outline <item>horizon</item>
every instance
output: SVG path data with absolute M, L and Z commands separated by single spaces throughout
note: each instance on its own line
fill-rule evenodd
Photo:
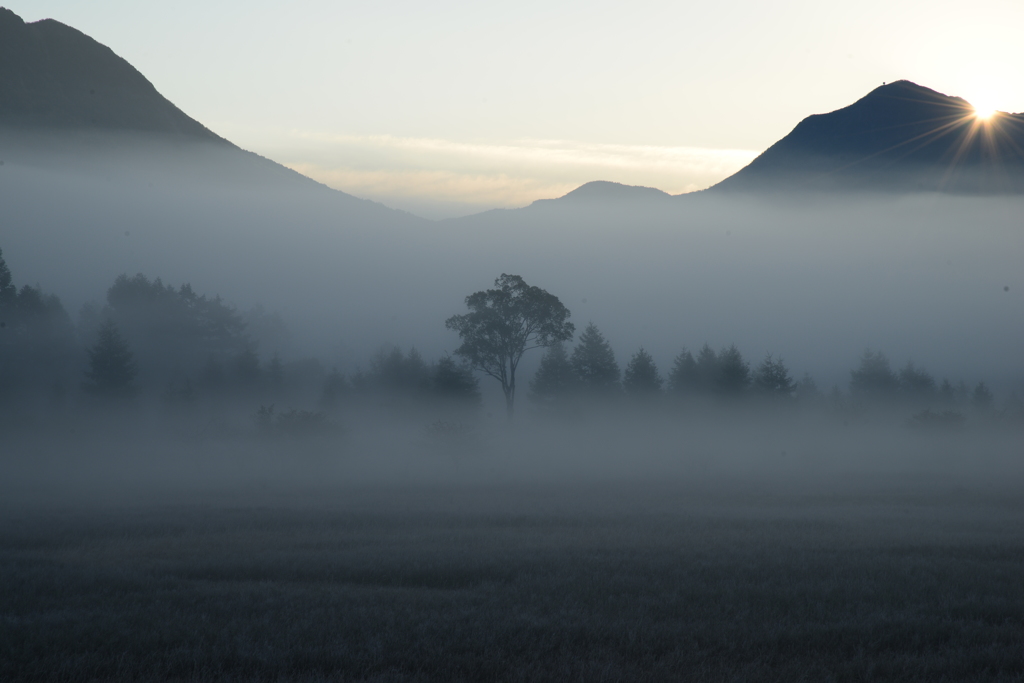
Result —
M 674 195 L 703 189 L 736 172 L 808 116 L 844 108 L 883 83 L 905 79 L 990 109 L 1024 111 L 1024 89 L 1013 79 L 1011 27 L 1024 20 L 1024 8 L 994 1 L 967 15 L 934 3 L 867 6 L 854 17 L 794 1 L 771 13 L 751 4 L 741 20 L 729 19 L 726 10 L 649 7 L 626 18 L 602 5 L 581 16 L 570 2 L 551 7 L 478 8 L 451 3 L 419 13 L 399 2 L 381 8 L 340 9 L 310 0 L 286 15 L 269 6 L 245 10 L 230 2 L 151 7 L 111 0 L 82 7 L 64 0 L 4 4 L 28 23 L 49 17 L 85 33 L 127 60 L 184 112 L 231 141 L 334 188 L 430 219 L 467 215 L 494 208 L 513 208 L 561 195 L 596 180 L 651 187 Z M 675 28 L 695 20 L 710 28 L 692 41 L 673 41 Z M 467 41 L 477 58 L 468 61 L 458 47 Z M 526 56 L 513 49 L 524 41 L 532 47 Z M 315 25 L 301 20 L 310 15 L 323 17 Z M 957 31 L 958 41 L 937 40 Z M 822 31 L 840 21 L 842 31 Z M 266 49 L 268 34 L 279 49 Z

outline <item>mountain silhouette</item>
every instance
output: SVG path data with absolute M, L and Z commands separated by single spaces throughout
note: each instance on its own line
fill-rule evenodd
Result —
M 558 199 L 562 201 L 657 201 L 667 199 L 670 195 L 658 189 L 644 186 L 634 186 L 606 181 L 591 181 L 573 190 Z
M 811 116 L 741 170 L 708 191 L 855 190 L 979 192 L 985 193 L 1024 192 L 1024 114 L 998 113 L 986 120 L 979 119 L 969 103 L 904 80 L 883 85 L 851 105 L 830 113 Z
M 9 9 L 0 9 L 0 125 L 20 128 L 113 129 L 142 131 L 225 144 L 224 140 L 187 115 L 162 96 L 144 76 L 110 49 L 77 30 L 51 19 L 27 23 Z
M 305 193 L 329 205 L 339 221 L 424 221 L 411 215 L 330 188 L 276 162 L 240 148 L 206 128 L 163 97 L 139 71 L 107 47 L 75 29 L 51 19 L 28 23 L 9 9 L 0 7 L 0 149 L 5 162 L 134 182 L 144 177 L 151 185 L 234 188 L 258 192 Z

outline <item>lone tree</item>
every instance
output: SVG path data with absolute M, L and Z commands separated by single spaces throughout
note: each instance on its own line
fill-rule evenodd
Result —
M 499 381 L 505 397 L 508 416 L 513 415 L 516 386 L 516 369 L 525 351 L 572 339 L 575 327 L 567 321 L 571 313 L 555 296 L 538 287 L 527 285 L 519 275 L 502 274 L 495 282 L 495 288 L 470 294 L 465 300 L 470 313 L 451 316 L 446 322 L 446 327 L 457 332 L 463 343 L 454 352 L 467 360 L 471 366 Z
M 117 329 L 113 321 L 108 320 L 100 327 L 98 340 L 95 346 L 88 350 L 89 368 L 85 374 L 86 380 L 83 385 L 83 389 L 90 394 L 111 398 L 131 396 L 134 392 L 132 383 L 137 371 L 127 342 Z

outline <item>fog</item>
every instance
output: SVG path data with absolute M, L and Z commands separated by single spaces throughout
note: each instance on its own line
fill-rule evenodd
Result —
M 1020 198 L 933 195 L 773 196 L 766 200 L 703 194 L 670 198 L 589 197 L 538 202 L 527 209 L 498 211 L 437 224 L 333 191 L 233 147 L 166 145 L 150 137 L 69 136 L 49 140 L 50 154 L 39 154 L 39 143 L 8 133 L 4 138 L 0 201 L 4 209 L 0 245 L 13 272 L 59 297 L 74 318 L 84 303 L 101 301 L 116 275 L 139 273 L 223 299 L 243 311 L 257 304 L 284 316 L 297 353 L 318 356 L 348 372 L 382 344 L 413 345 L 430 358 L 454 349 L 458 339 L 442 325 L 447 317 L 462 310 L 465 295 L 486 288 L 500 272 L 515 273 L 561 298 L 578 327 L 593 320 L 613 343 L 622 364 L 642 344 L 664 368 L 681 349 L 736 344 L 748 359 L 781 354 L 798 377 L 807 371 L 823 386 L 845 383 L 850 366 L 865 348 L 883 349 L 896 366 L 911 360 L 941 376 L 985 379 L 1005 392 L 1020 388 L 1024 369 L 1018 345 L 1024 331 L 1024 288 L 1018 263 L 1024 250 Z
M 520 209 L 433 222 L 331 190 L 225 142 L 199 145 L 96 132 L 35 137 L 7 130 L 0 137 L 0 579 L 1 678 L 6 679 L 188 680 L 676 680 L 691 670 L 708 680 L 938 680 L 951 670 L 971 679 L 1020 670 L 1024 381 L 1021 198 L 938 195 L 683 195 L 599 183 Z M 498 382 L 461 362 L 449 317 L 474 311 L 467 295 L 498 286 L 512 273 L 558 298 L 571 312 L 574 338 L 524 355 L 510 417 Z

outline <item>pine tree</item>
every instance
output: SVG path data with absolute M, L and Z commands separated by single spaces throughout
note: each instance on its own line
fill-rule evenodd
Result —
M 17 294 L 17 289 L 13 282 L 13 278 L 0 249 L 0 319 L 5 309 L 12 309 L 15 303 Z
M 549 347 L 542 358 L 538 370 L 529 384 L 530 393 L 529 398 L 533 401 L 539 403 L 550 403 L 565 399 L 569 395 L 576 389 L 576 375 L 564 345 L 560 342 Z
M 697 381 L 696 386 L 701 393 L 707 394 L 711 394 L 716 391 L 718 386 L 719 366 L 719 358 L 715 351 L 711 348 L 709 344 L 705 343 L 700 350 L 696 358 L 696 377 Z
M 861 359 L 858 369 L 851 371 L 850 392 L 853 397 L 861 399 L 868 399 L 891 398 L 899 388 L 899 381 L 896 375 L 892 370 L 888 358 L 881 352 L 873 352 L 866 350 Z
M 718 353 L 718 366 L 717 389 L 724 396 L 734 397 L 743 393 L 750 384 L 750 368 L 734 344 Z
M 108 320 L 100 327 L 97 344 L 88 350 L 89 368 L 85 373 L 86 380 L 83 384 L 83 389 L 90 394 L 110 398 L 131 396 L 135 392 L 132 382 L 137 374 L 137 370 L 127 342 L 117 329 L 113 321 Z
M 977 384 L 971 395 L 971 402 L 974 408 L 981 411 L 986 411 L 992 408 L 993 400 L 993 395 L 983 381 Z
M 478 407 L 481 402 L 481 394 L 479 388 L 479 381 L 474 375 L 470 366 L 457 363 L 451 357 L 446 355 L 434 365 L 431 380 L 433 392 L 438 398 L 467 407 Z
M 678 395 L 693 393 L 697 391 L 699 384 L 699 378 L 696 360 L 688 350 L 684 349 L 676 356 L 672 369 L 669 374 L 668 384 L 671 392 Z
M 633 355 L 625 370 L 623 382 L 624 389 L 629 396 L 640 399 L 653 397 L 660 394 L 663 381 L 657 369 L 652 356 L 641 347 L 637 353 Z
M 774 359 L 771 354 L 767 354 L 765 358 L 754 372 L 753 384 L 756 391 L 767 396 L 782 398 L 790 398 L 797 389 L 797 385 L 792 379 L 782 359 Z
M 610 345 L 595 325 L 591 322 L 581 335 L 580 339 L 571 356 L 571 363 L 583 390 L 591 393 L 606 394 L 613 393 L 619 388 L 620 370 Z

